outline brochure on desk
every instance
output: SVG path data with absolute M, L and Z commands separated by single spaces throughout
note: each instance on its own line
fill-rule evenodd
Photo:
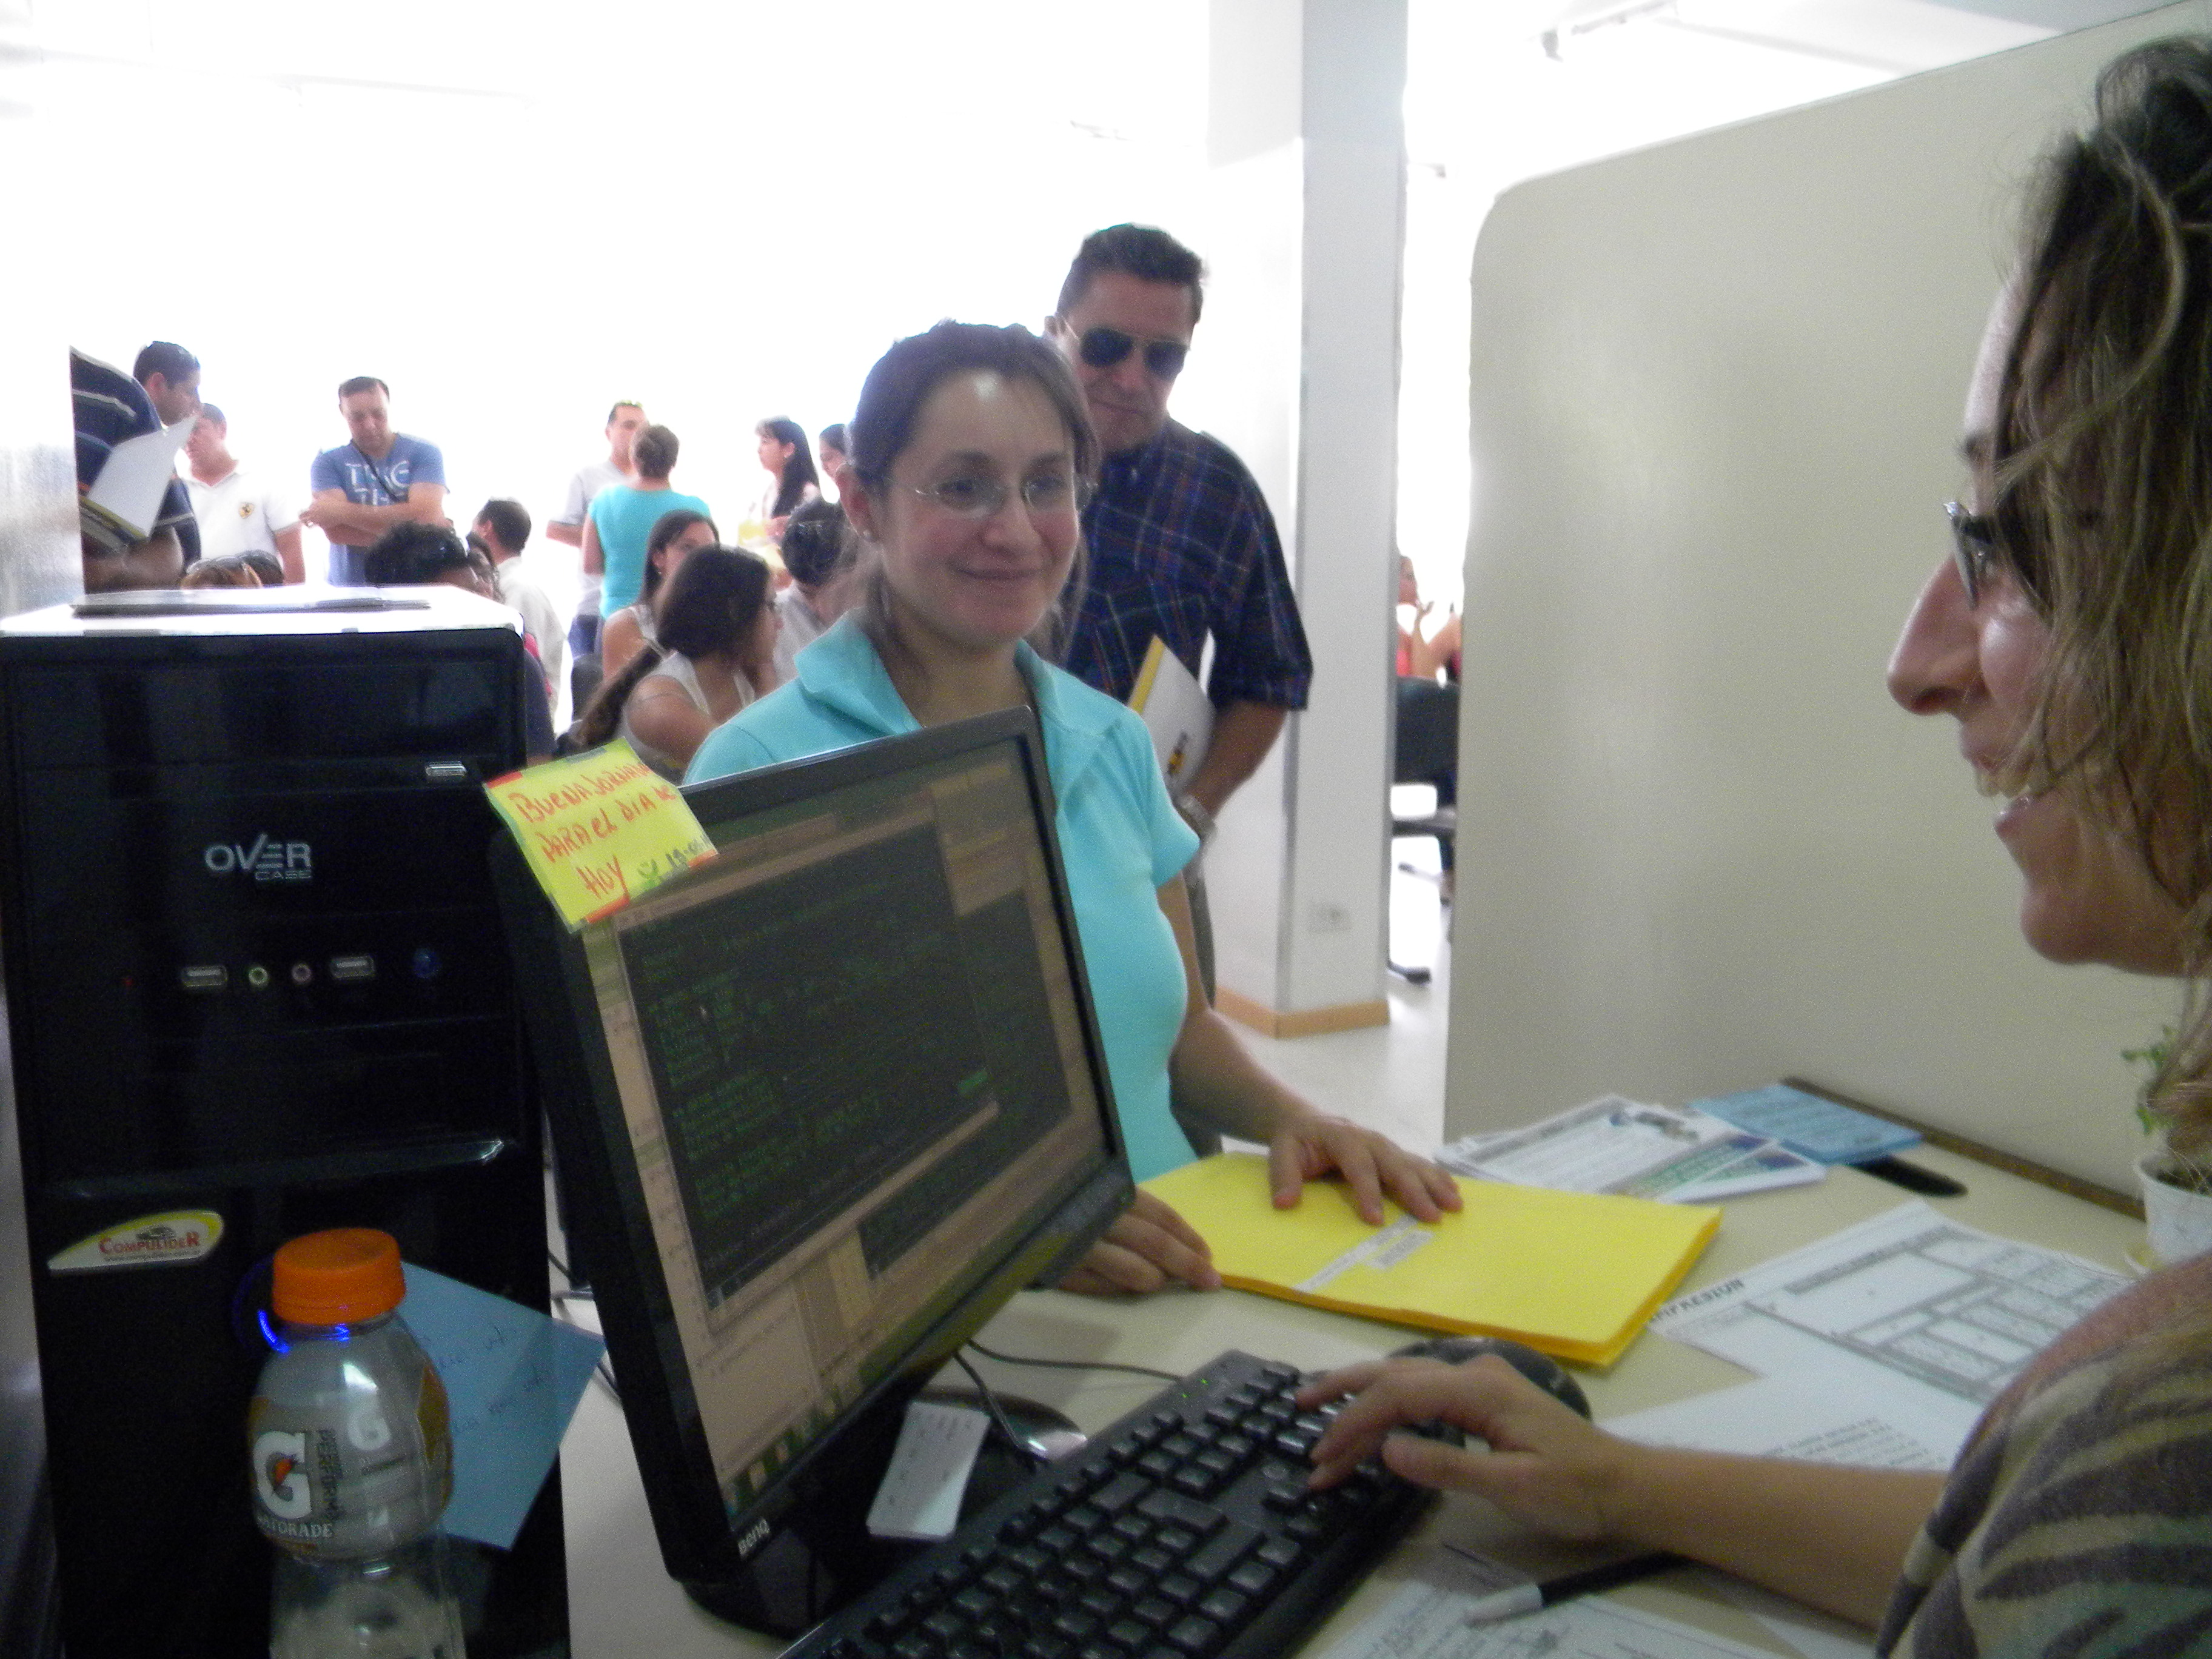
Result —
M 1674 1109 L 1607 1095 L 1518 1129 L 1464 1138 L 1443 1150 L 1437 1161 L 1458 1173 L 1484 1179 L 1568 1191 L 1604 1193 L 1678 1203 L 1709 1203 L 1754 1192 L 1817 1182 L 1825 1177 L 1825 1166 L 1771 1139 L 1692 1108 Z

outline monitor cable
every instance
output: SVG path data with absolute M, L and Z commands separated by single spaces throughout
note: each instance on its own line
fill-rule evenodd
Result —
M 554 1305 L 556 1317 L 580 1330 L 589 1329 L 568 1316 L 568 1305 L 571 1302 L 596 1302 L 592 1288 L 586 1285 L 550 1291 L 550 1299 Z M 595 1378 L 618 1404 L 620 1396 L 608 1361 L 603 1356 L 594 1367 Z M 562 1276 L 565 1283 L 572 1279 L 567 1264 L 549 1247 L 546 1252 L 549 1262 Z
M 1021 1366 L 1079 1370 L 1101 1370 L 1115 1371 L 1178 1382 L 1184 1380 L 1182 1375 L 1146 1366 L 1099 1360 L 1075 1360 L 1018 1356 L 1000 1352 L 972 1340 L 965 1346 L 981 1356 L 1002 1364 Z
M 954 1358 L 975 1388 L 987 1411 L 997 1430 L 1014 1452 L 1031 1470 L 1043 1468 L 1048 1460 L 1040 1449 L 1014 1427 L 996 1395 L 963 1354 L 956 1352 Z

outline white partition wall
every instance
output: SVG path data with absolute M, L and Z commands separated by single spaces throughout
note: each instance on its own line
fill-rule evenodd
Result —
M 1940 505 L 1964 483 L 1955 450 L 1965 380 L 2003 264 L 2017 188 L 2048 139 L 2080 118 L 2097 67 L 2132 42 L 2212 23 L 2212 8 L 2193 3 L 1530 183 L 1500 199 L 1475 255 L 1473 374 L 1476 519 L 1470 542 L 1448 1134 L 1525 1120 L 1607 1090 L 1674 1102 L 1799 1074 L 2114 1186 L 2131 1186 L 2133 1076 L 2118 1054 L 2153 1036 L 2176 1001 L 2171 986 L 2040 963 L 2018 938 L 2016 877 L 1957 751 L 1952 723 L 1907 717 L 1885 695 L 1882 665 L 1916 588 L 1948 545 Z

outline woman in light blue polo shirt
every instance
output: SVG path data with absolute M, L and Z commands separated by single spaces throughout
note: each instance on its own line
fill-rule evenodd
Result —
M 1375 1133 L 1322 1114 L 1256 1064 L 1195 987 L 1188 912 L 1179 877 L 1198 842 L 1169 802 L 1145 728 L 1132 712 L 1045 662 L 1032 643 L 1051 629 L 1080 547 L 1080 508 L 1097 453 L 1079 389 L 1058 352 L 1023 329 L 945 323 L 896 344 L 870 373 L 852 422 L 843 503 L 862 544 L 858 605 L 797 659 L 796 678 L 710 736 L 689 773 L 694 781 L 1027 703 L 1043 728 L 1070 893 L 1133 1170 L 1140 1181 L 1189 1158 L 1169 1106 L 1171 1095 L 1231 1134 L 1269 1144 L 1278 1205 L 1295 1203 L 1303 1181 L 1340 1170 L 1376 1222 L 1384 1191 L 1425 1220 L 1458 1200 L 1449 1177 Z M 1201 1238 L 1164 1204 L 1144 1194 L 1066 1283 L 1070 1288 L 1146 1291 L 1172 1278 L 1204 1288 L 1218 1284 Z

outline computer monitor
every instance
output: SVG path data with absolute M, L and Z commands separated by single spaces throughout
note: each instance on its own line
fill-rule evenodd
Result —
M 588 1267 L 657 1534 L 669 1571 L 711 1609 L 754 1628 L 792 1633 L 864 1589 L 907 1552 L 868 1540 L 864 1520 L 908 1400 L 1014 1291 L 1068 1267 L 1133 1195 L 1057 851 L 1049 775 L 1034 717 L 1018 710 L 692 787 L 686 797 L 719 849 L 713 860 L 574 936 L 563 930 L 511 848 L 500 854 L 501 886 L 562 1172 L 569 1240 Z

